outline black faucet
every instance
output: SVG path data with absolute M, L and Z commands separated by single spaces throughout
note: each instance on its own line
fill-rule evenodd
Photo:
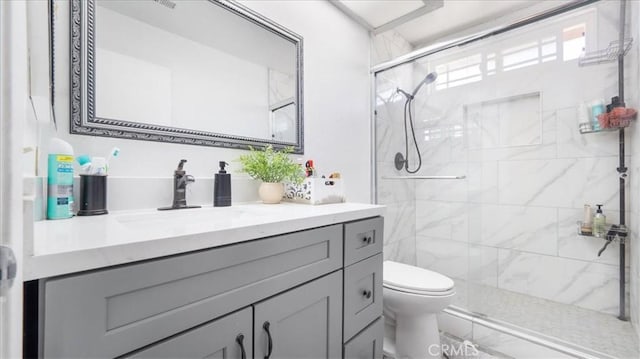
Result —
M 186 193 L 187 185 L 191 183 L 195 182 L 195 178 L 191 175 L 187 175 L 183 167 L 187 160 L 183 159 L 179 162 L 177 169 L 174 171 L 173 190 L 173 202 L 172 206 L 168 207 L 162 207 L 157 209 L 160 210 L 182 209 L 189 208 L 199 208 L 202 206 L 191 206 L 187 205 L 186 198 Z

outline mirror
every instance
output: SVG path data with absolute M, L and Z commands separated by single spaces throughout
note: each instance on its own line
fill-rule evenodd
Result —
M 302 38 L 233 1 L 217 0 L 176 1 L 172 0 L 71 0 L 71 82 L 72 104 L 70 133 L 123 138 L 237 148 L 260 147 L 271 143 L 275 148 L 294 147 L 294 153 L 303 153 L 302 62 Z

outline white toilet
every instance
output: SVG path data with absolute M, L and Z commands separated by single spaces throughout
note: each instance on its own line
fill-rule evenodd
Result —
M 429 270 L 391 261 L 385 261 L 383 267 L 383 299 L 385 314 L 389 323 L 395 322 L 395 349 L 393 343 L 393 339 L 385 333 L 385 355 L 397 358 L 441 358 L 439 334 L 436 315 L 450 304 L 455 294 L 454 281 L 446 276 Z

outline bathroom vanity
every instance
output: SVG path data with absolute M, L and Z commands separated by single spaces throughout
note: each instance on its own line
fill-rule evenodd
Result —
M 317 206 L 284 204 L 279 206 L 253 205 L 180 211 L 172 213 L 136 213 L 36 223 L 34 230 L 34 255 L 27 260 L 25 302 L 27 347 L 37 346 L 39 357 L 199 358 L 208 357 L 241 358 L 381 358 L 383 333 L 382 310 L 382 284 L 383 206 L 347 204 Z M 83 237 L 93 245 L 81 242 L 83 226 L 105 229 L 103 233 Z M 57 241 L 66 228 L 68 235 L 56 250 L 50 241 Z

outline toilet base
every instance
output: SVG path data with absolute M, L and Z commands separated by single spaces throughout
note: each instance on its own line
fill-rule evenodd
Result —
M 429 314 L 418 317 L 414 316 L 402 317 L 404 316 L 396 316 L 395 321 L 395 344 L 393 347 L 390 339 L 385 338 L 385 350 L 389 355 L 391 350 L 394 350 L 393 356 L 398 359 L 407 358 L 415 359 L 430 358 L 441 358 L 440 338 L 439 334 L 436 314 Z

